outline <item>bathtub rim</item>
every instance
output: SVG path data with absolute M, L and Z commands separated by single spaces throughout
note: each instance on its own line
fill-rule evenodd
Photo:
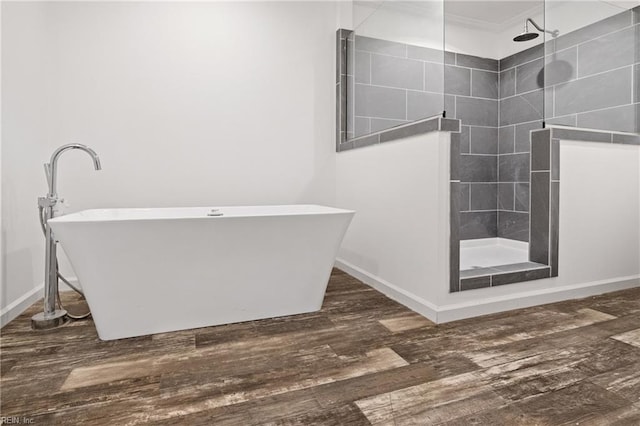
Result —
M 315 204 L 283 204 L 281 205 L 251 205 L 179 207 L 152 207 L 87 209 L 58 216 L 49 220 L 52 224 L 63 223 L 126 222 L 131 222 L 190 220 L 227 220 L 237 218 L 255 218 L 324 215 L 338 215 L 343 214 L 354 215 L 356 211 Z M 224 214 L 219 216 L 210 216 L 206 214 L 214 209 Z M 120 217 L 108 214 L 114 212 L 121 213 Z M 170 213 L 174 212 L 175 214 L 157 215 L 158 212 Z

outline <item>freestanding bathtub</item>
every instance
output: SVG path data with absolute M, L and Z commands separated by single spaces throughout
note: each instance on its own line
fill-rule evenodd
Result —
M 119 209 L 87 210 L 51 219 L 49 224 L 67 254 L 85 293 L 100 339 L 108 340 L 310 312 L 320 310 L 335 257 L 354 212 L 316 205 L 283 205 L 275 206 L 218 207 L 212 214 L 212 207 L 184 208 Z

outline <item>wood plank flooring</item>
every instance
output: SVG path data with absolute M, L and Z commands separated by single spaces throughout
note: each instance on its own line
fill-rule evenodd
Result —
M 310 314 L 105 342 L 98 340 L 92 321 L 79 321 L 45 333 L 30 330 L 30 316 L 42 309 L 39 302 L 3 329 L 0 341 L 0 416 L 24 416 L 37 425 L 167 424 L 220 425 L 640 425 L 640 288 L 584 299 L 507 312 L 437 326 L 340 271 L 334 269 L 322 311 Z M 64 295 L 68 304 L 81 303 L 76 296 Z

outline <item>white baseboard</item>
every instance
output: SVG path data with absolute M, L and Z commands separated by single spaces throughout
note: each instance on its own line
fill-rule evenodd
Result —
M 6 325 L 21 314 L 36 302 L 44 297 L 44 284 L 41 284 L 34 288 L 4 308 L 0 312 L 0 329 Z M 64 282 L 60 281 L 59 288 L 60 292 L 74 291 L 68 286 Z M 70 277 L 72 278 L 67 278 L 71 283 L 81 288 L 76 277 Z
M 368 285 L 379 291 L 383 294 L 434 322 L 437 322 L 438 318 L 437 306 L 428 301 L 417 296 L 390 283 L 350 263 L 340 259 L 336 259 L 335 263 L 335 267 L 358 279 Z
M 43 285 L 39 285 L 28 292 L 4 308 L 0 312 L 0 329 L 17 317 L 37 301 L 43 297 L 44 287 Z
M 438 306 L 428 301 L 402 289 L 391 283 L 341 259 L 336 259 L 335 267 L 358 279 L 396 301 L 436 323 L 443 323 L 500 312 L 574 299 L 582 298 L 601 294 L 640 286 L 640 275 L 592 282 L 588 283 L 562 286 L 481 299 L 468 302 Z
M 516 293 L 511 295 L 488 298 L 478 301 L 438 306 L 438 321 L 442 323 L 494 313 L 535 306 L 598 295 L 606 293 L 640 286 L 640 275 L 628 277 L 620 277 L 612 279 L 557 287 Z

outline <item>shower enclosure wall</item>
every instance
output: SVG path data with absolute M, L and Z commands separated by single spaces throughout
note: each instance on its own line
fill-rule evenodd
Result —
M 336 83 L 339 95 L 337 149 L 341 151 L 377 144 L 426 130 L 451 130 L 456 126 L 449 119 L 459 120 L 460 131 L 451 135 L 451 225 L 450 292 L 455 292 L 556 276 L 558 272 L 559 146 L 561 139 L 638 144 L 640 68 L 640 8 L 628 10 L 602 2 L 525 2 L 508 17 L 501 2 L 446 2 L 383 2 L 374 7 L 361 6 L 360 12 L 364 17 L 354 31 L 339 30 L 339 63 L 343 64 Z M 403 26 L 386 25 L 404 14 Z M 518 36 L 526 24 L 527 37 Z M 432 126 L 430 117 L 442 117 Z M 422 21 L 423 26 L 406 23 Z

